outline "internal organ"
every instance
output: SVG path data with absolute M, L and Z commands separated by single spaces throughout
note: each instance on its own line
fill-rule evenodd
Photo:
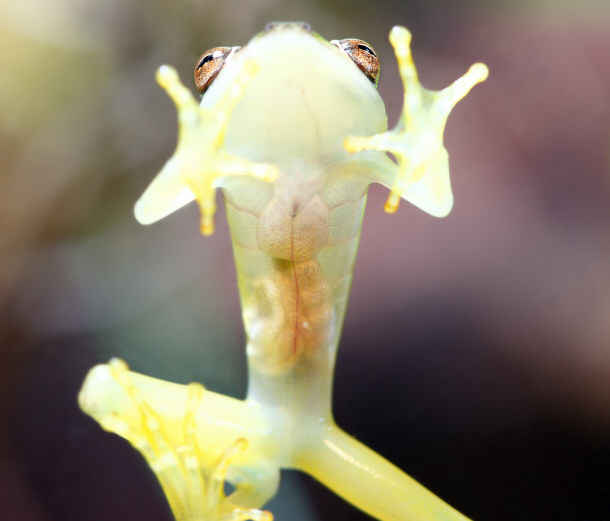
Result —
M 253 282 L 253 290 L 244 314 L 248 337 L 248 356 L 263 370 L 272 372 L 289 370 L 319 354 L 320 349 L 327 347 L 331 339 L 334 313 L 331 287 L 326 280 L 316 256 L 327 242 L 329 230 L 329 210 L 318 195 L 314 195 L 306 204 L 300 205 L 295 199 L 288 205 L 273 197 L 259 218 L 256 232 L 259 247 L 272 258 L 272 269 L 269 277 L 262 277 Z

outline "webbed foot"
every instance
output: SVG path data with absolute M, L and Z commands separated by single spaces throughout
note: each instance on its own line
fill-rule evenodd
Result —
M 449 178 L 448 155 L 443 145 L 443 132 L 449 113 L 458 101 L 464 97 L 474 85 L 486 79 L 489 70 L 483 63 L 477 63 L 471 66 L 467 73 L 445 89 L 438 91 L 427 90 L 420 84 L 410 48 L 411 34 L 406 28 L 397 26 L 390 32 L 390 41 L 394 48 L 404 89 L 404 101 L 402 113 L 395 129 L 372 136 L 350 136 L 345 139 L 344 146 L 350 153 L 368 149 L 390 152 L 397 160 L 398 168 L 390 172 L 385 171 L 376 180 L 392 189 L 384 208 L 388 213 L 396 212 L 401 196 L 430 214 L 440 217 L 447 215 L 451 209 L 453 200 Z
M 224 147 L 224 140 L 232 111 L 242 97 L 247 84 L 256 72 L 257 67 L 254 61 L 246 62 L 243 74 L 232 84 L 220 102 L 211 108 L 201 107 L 191 93 L 181 82 L 175 69 L 169 66 L 160 67 L 157 72 L 157 80 L 174 102 L 178 111 L 178 143 L 173 155 L 137 202 L 134 210 L 136 218 L 143 224 L 149 224 L 166 216 L 194 199 L 198 202 L 201 212 L 201 231 L 205 236 L 214 232 L 215 194 L 217 180 L 222 177 L 236 175 L 250 175 L 265 181 L 273 181 L 277 176 L 277 168 L 271 164 L 252 162 L 229 154 Z
M 252 508 L 244 508 L 231 502 L 231 496 L 225 496 L 224 487 L 227 471 L 233 459 L 246 450 L 248 443 L 244 437 L 227 443 L 226 448 L 214 459 L 212 465 L 206 465 L 205 461 L 210 461 L 210 455 L 203 453 L 197 441 L 197 431 L 196 412 L 206 391 L 200 384 L 194 383 L 188 385 L 186 412 L 182 425 L 184 443 L 177 445 L 166 435 L 163 417 L 156 413 L 143 398 L 140 392 L 130 380 L 126 362 L 114 358 L 108 365 L 110 376 L 123 390 L 139 414 L 139 423 L 128 423 L 117 415 L 111 414 L 97 418 L 102 427 L 127 439 L 142 455 L 157 477 L 168 500 L 176 521 L 270 521 L 274 518 L 270 512 Z

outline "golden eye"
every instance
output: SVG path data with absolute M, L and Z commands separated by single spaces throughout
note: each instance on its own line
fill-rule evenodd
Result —
M 333 40 L 330 42 L 344 51 L 367 77 L 372 83 L 376 85 L 379 78 L 380 68 L 379 61 L 373 48 L 367 43 L 361 40 L 355 39 L 345 39 L 341 40 Z
M 198 61 L 194 71 L 195 84 L 200 93 L 204 93 L 211 84 L 223 66 L 240 47 L 216 47 L 210 49 L 203 54 Z

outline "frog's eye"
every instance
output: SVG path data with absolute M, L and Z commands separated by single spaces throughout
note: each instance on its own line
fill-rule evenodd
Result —
M 377 85 L 380 69 L 379 60 L 373 48 L 367 43 L 361 40 L 355 39 L 344 39 L 342 40 L 333 40 L 330 42 L 343 50 L 353 61 L 373 84 Z
M 198 61 L 194 71 L 194 76 L 197 89 L 203 94 L 211 84 L 223 66 L 240 47 L 215 47 L 205 52 Z

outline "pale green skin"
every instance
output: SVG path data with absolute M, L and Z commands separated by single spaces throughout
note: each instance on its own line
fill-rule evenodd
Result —
M 277 30 L 254 38 L 225 68 L 203 97 L 202 107 L 213 107 L 249 57 L 255 56 L 259 68 L 232 114 L 225 141 L 229 153 L 255 161 L 275 163 L 279 170 L 277 181 L 269 183 L 250 177 L 228 177 L 221 180 L 233 242 L 245 327 L 248 339 L 249 381 L 248 400 L 298 410 L 300 415 L 329 418 L 334 360 L 348 297 L 368 184 L 371 161 L 394 166 L 384 153 L 373 151 L 354 156 L 344 149 L 343 140 L 347 135 L 371 135 L 386 131 L 387 121 L 384 105 L 373 83 L 361 72 L 344 52 L 316 35 L 296 30 Z
M 296 468 L 308 473 L 358 507 L 379 519 L 425 521 L 467 519 L 390 463 L 337 428 L 331 414 L 332 379 L 335 357 L 346 307 L 368 185 L 377 181 L 393 189 L 385 209 L 395 211 L 400 196 L 438 217 L 447 214 L 452 204 L 446 151 L 442 145 L 442 131 L 451 106 L 487 74 L 483 65 L 475 65 L 464 77 L 443 91 L 429 92 L 419 85 L 408 47 L 410 35 L 405 29 L 395 28 L 391 34 L 406 91 L 404 111 L 396 128 L 388 133 L 384 105 L 374 85 L 341 49 L 296 25 L 285 25 L 257 36 L 227 63 L 204 96 L 200 109 L 169 67 L 160 69 L 158 78 L 179 107 L 180 132 L 176 152 L 136 205 L 136 217 L 145 224 L 156 221 L 196 197 L 202 210 L 202 231 L 212 233 L 215 187 L 223 190 L 232 238 L 246 335 L 249 376 L 248 396 L 242 401 L 133 374 L 118 362 L 92 369 L 80 395 L 81 407 L 107 428 L 127 438 L 141 450 L 159 477 L 178 520 L 267 519 L 259 508 L 276 493 L 280 468 Z M 225 474 L 238 488 L 228 499 L 214 487 Z M 242 448 L 226 450 L 237 439 L 246 439 Z M 385 151 L 391 151 L 399 162 L 390 161 Z

